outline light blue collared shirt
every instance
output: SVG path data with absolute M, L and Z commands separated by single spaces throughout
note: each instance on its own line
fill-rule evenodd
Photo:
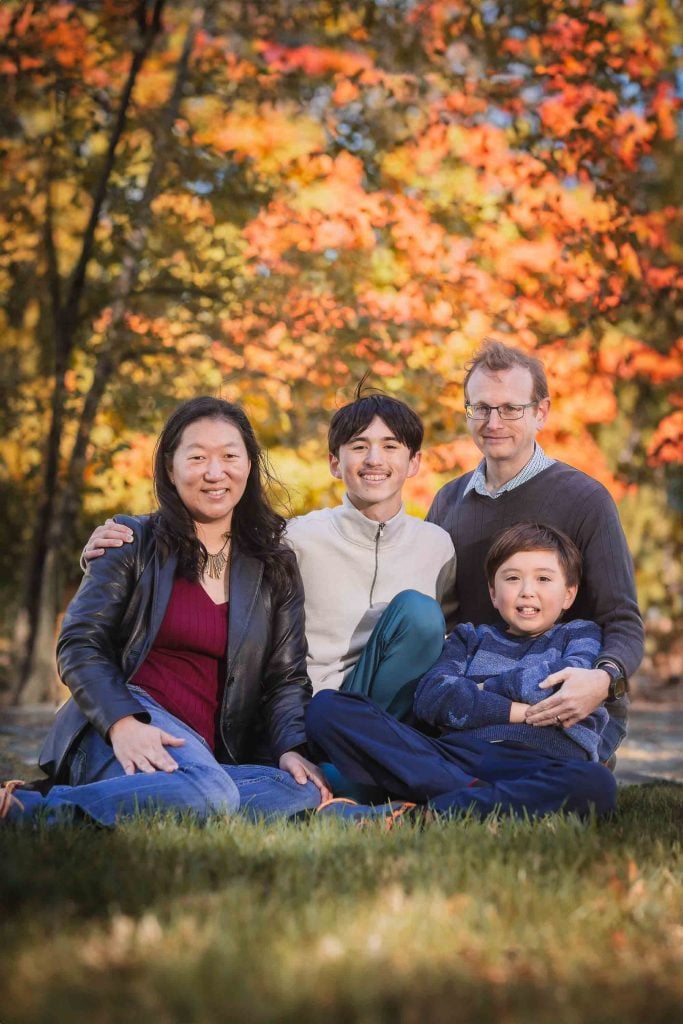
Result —
M 523 484 L 553 464 L 557 461 L 547 456 L 539 445 L 535 443 L 533 455 L 523 468 L 514 477 L 492 493 L 487 490 L 486 483 L 486 459 L 482 460 L 474 472 L 464 492 L 466 496 L 473 488 L 479 495 L 494 498 Z

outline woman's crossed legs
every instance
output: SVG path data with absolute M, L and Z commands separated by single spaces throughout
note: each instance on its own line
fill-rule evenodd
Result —
M 119 820 L 142 812 L 169 811 L 191 814 L 202 821 L 210 815 L 241 813 L 252 819 L 290 816 L 319 805 L 320 793 L 313 783 L 299 784 L 287 773 L 265 765 L 221 765 L 198 734 L 141 691 L 136 689 L 136 695 L 149 713 L 151 724 L 184 740 L 184 745 L 169 749 L 179 768 L 171 772 L 159 771 L 126 775 L 108 743 L 92 728 L 87 729 L 71 757 L 69 785 L 56 785 L 44 796 L 35 791 L 18 789 L 6 820 L 15 821 L 29 819 L 39 814 L 50 823 L 84 816 L 104 826 L 112 826 Z

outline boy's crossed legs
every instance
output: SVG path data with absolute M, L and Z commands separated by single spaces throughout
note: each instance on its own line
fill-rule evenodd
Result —
M 593 811 L 604 815 L 615 808 L 616 784 L 612 773 L 602 765 L 583 759 L 553 757 L 520 745 L 492 743 L 472 737 L 470 733 L 450 731 L 434 739 L 393 718 L 365 696 L 324 691 L 313 698 L 307 712 L 307 734 L 346 777 L 358 783 L 378 786 L 393 797 L 428 804 L 431 809 L 442 813 L 472 811 L 481 818 L 496 810 L 522 817 L 543 815 L 563 809 L 584 816 Z
M 341 692 L 367 696 L 390 715 L 400 721 L 413 721 L 412 709 L 415 689 L 420 677 L 436 660 L 441 653 L 445 632 L 445 621 L 440 605 L 432 598 L 413 590 L 406 590 L 396 595 L 386 607 L 375 626 L 360 658 L 341 686 Z M 339 765 L 324 762 L 322 766 L 335 794 L 351 797 L 363 803 L 379 803 L 385 799 L 385 791 L 372 782 L 364 786 L 347 778 Z

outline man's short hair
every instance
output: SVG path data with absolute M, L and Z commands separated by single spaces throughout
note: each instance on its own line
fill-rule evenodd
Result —
M 379 391 L 364 394 L 365 376 L 357 385 L 354 400 L 336 411 L 331 420 L 328 433 L 328 447 L 331 454 L 338 458 L 340 446 L 347 443 L 366 429 L 375 417 L 380 417 L 397 439 L 409 449 L 412 458 L 421 448 L 424 434 L 423 423 L 418 415 L 404 402 Z
M 493 586 L 495 575 L 502 564 L 518 552 L 533 551 L 553 551 L 557 556 L 567 586 L 578 586 L 581 577 L 582 563 L 582 555 L 576 545 L 565 533 L 546 524 L 531 522 L 522 522 L 505 529 L 495 537 L 490 547 L 485 560 L 485 570 L 489 587 Z
M 474 371 L 478 369 L 491 373 L 509 370 L 518 366 L 528 370 L 532 378 L 532 401 L 537 402 L 549 397 L 548 383 L 543 365 L 540 359 L 530 355 L 515 347 L 506 345 L 499 341 L 488 339 L 482 346 L 466 366 L 467 371 L 464 382 L 464 395 L 468 401 L 468 383 Z

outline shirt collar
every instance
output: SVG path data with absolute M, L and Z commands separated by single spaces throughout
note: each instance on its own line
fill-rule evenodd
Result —
M 346 539 L 362 545 L 374 545 L 380 524 L 373 520 L 369 519 L 353 505 L 347 494 L 343 494 L 342 504 L 332 510 L 333 519 L 338 530 Z M 381 532 L 382 540 L 385 545 L 401 536 L 409 519 L 402 504 L 400 510 L 384 523 Z
M 530 459 L 518 473 L 493 493 L 488 491 L 486 485 L 486 459 L 482 460 L 473 473 L 464 491 L 465 496 L 472 490 L 485 497 L 496 498 L 502 494 L 514 489 L 526 482 L 550 466 L 556 461 L 546 455 L 541 446 L 535 443 L 533 453 Z

